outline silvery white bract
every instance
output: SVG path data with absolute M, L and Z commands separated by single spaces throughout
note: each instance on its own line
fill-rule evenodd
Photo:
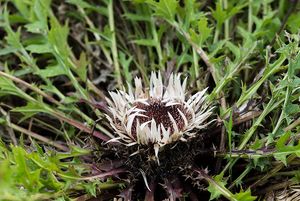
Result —
M 189 97 L 186 96 L 186 88 L 187 78 L 182 82 L 179 74 L 171 74 L 167 86 L 163 85 L 161 74 L 152 72 L 150 80 L 150 89 L 144 89 L 140 78 L 135 78 L 135 90 L 129 87 L 128 92 L 124 91 L 110 92 L 111 100 L 107 99 L 111 114 L 106 116 L 117 135 L 113 140 L 123 143 L 129 146 L 137 144 L 148 145 L 153 146 L 157 158 L 159 149 L 165 145 L 180 140 L 186 140 L 187 138 L 195 136 L 197 129 L 201 129 L 207 126 L 206 120 L 212 113 L 205 102 L 206 97 L 205 93 L 207 88 Z

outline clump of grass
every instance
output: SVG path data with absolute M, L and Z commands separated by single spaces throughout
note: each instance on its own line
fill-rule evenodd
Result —
M 299 25 L 298 0 L 286 5 L 284 0 L 275 1 L 237 0 L 200 1 L 188 0 L 183 1 L 171 0 L 120 1 L 106 0 L 96 1 L 72 0 L 65 1 L 37 0 L 29 1 L 5 0 L 0 3 L 0 125 L 0 200 L 88 200 L 94 198 L 108 200 L 118 196 L 129 199 L 187 198 L 194 201 L 205 195 L 207 199 L 251 200 L 269 198 L 286 188 L 294 189 L 293 185 L 299 184 L 299 90 Z M 160 71 L 166 74 L 179 72 L 188 77 L 188 90 L 193 93 L 209 87 L 209 103 L 214 105 L 216 122 L 194 139 L 195 144 L 190 146 L 195 153 L 189 160 L 195 164 L 192 168 L 186 164 L 184 176 L 163 180 L 163 188 L 150 181 L 147 190 L 144 180 L 149 175 L 143 175 L 144 170 L 138 172 L 134 178 L 128 163 L 120 155 L 129 148 L 105 142 L 115 137 L 115 133 L 104 116 L 106 109 L 105 101 L 109 91 L 132 85 L 134 76 L 140 76 L 148 88 L 151 71 Z M 165 166 L 184 160 L 182 152 L 172 159 L 172 150 Z M 183 144 L 174 148 L 174 153 L 180 152 L 179 148 L 187 145 Z M 135 158 L 138 167 L 140 158 Z M 184 180 L 187 187 L 182 186 Z

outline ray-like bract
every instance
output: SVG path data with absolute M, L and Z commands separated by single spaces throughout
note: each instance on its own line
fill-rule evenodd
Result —
M 187 138 L 195 136 L 197 129 L 202 129 L 207 126 L 206 120 L 211 114 L 212 108 L 208 109 L 208 106 L 205 102 L 207 88 L 189 97 L 186 93 L 187 77 L 182 83 L 180 74 L 171 74 L 169 78 L 167 86 L 163 86 L 163 80 L 160 73 L 151 72 L 150 85 L 149 89 L 144 89 L 141 78 L 134 78 L 135 88 L 128 86 L 128 91 L 122 90 L 109 93 L 112 98 L 107 100 L 111 114 L 106 115 L 110 123 L 116 134 L 115 140 L 127 145 L 139 144 L 146 145 L 153 145 L 156 156 L 161 147 L 169 143 L 179 140 L 186 140 Z

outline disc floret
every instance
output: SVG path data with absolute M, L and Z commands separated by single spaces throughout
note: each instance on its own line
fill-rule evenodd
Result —
M 164 86 L 161 74 L 152 72 L 150 80 L 150 87 L 148 90 L 143 88 L 142 82 L 140 78 L 135 78 L 135 91 L 130 86 L 128 91 L 122 90 L 114 92 L 109 92 L 112 100 L 107 100 L 111 114 L 106 116 L 116 133 L 116 138 L 112 139 L 130 146 L 138 144 L 143 145 L 150 145 L 154 147 L 156 157 L 158 155 L 159 149 L 167 144 L 180 140 L 184 141 L 191 137 L 195 136 L 197 129 L 201 129 L 207 126 L 206 120 L 211 114 L 211 108 L 209 109 L 205 101 L 207 96 L 205 95 L 207 88 L 189 97 L 186 94 L 187 77 L 181 82 L 181 74 L 171 74 L 169 78 L 167 86 Z

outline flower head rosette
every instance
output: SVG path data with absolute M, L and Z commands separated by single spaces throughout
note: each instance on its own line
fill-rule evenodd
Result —
M 112 100 L 107 99 L 111 115 L 107 115 L 108 120 L 115 131 L 117 135 L 114 139 L 129 146 L 137 144 L 144 145 L 153 145 L 157 157 L 160 148 L 167 144 L 180 140 L 185 141 L 187 138 L 195 136 L 197 129 L 201 129 L 206 127 L 208 123 L 204 123 L 211 114 L 211 110 L 205 102 L 207 96 L 205 95 L 207 88 L 189 97 L 186 96 L 187 77 L 182 83 L 180 74 L 171 74 L 169 78 L 167 86 L 164 86 L 161 74 L 152 72 L 150 80 L 150 89 L 144 91 L 142 83 L 140 78 L 135 78 L 135 91 L 130 86 L 127 92 L 122 90 L 110 93 Z

